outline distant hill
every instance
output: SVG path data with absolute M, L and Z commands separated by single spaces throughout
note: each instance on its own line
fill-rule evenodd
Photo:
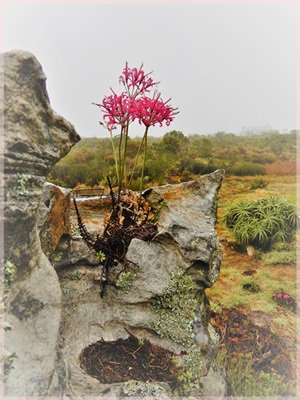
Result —
M 268 173 L 283 175 L 296 173 L 296 141 L 297 131 L 292 131 L 286 135 L 278 132 L 263 132 L 258 135 L 237 135 L 223 132 L 219 132 L 213 135 L 185 135 L 181 132 L 171 131 L 160 138 L 154 137 L 149 137 L 148 153 L 146 168 L 146 176 L 149 184 L 162 184 L 189 180 L 201 174 L 208 173 L 218 168 L 225 168 L 227 174 L 238 175 L 262 175 Z M 79 184 L 92 185 L 106 185 L 106 176 L 109 175 L 113 181 L 115 174 L 115 163 L 110 138 L 93 138 L 84 138 L 74 146 L 70 153 L 55 166 L 49 177 L 50 181 L 66 187 L 73 187 Z M 129 174 L 132 169 L 136 152 L 142 138 L 129 139 L 128 148 L 128 167 Z M 138 187 L 141 165 L 139 160 L 133 181 L 133 188 Z

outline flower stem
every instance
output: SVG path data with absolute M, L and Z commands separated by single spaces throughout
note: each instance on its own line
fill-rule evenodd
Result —
M 144 138 L 144 155 L 142 171 L 141 179 L 140 190 L 140 196 L 141 198 L 143 188 L 144 178 L 145 165 L 146 161 L 147 153 L 147 136 L 149 128 L 149 126 L 147 126 L 145 131 Z
M 122 179 L 124 179 L 124 187 L 125 191 L 128 187 L 127 186 L 128 177 L 127 179 L 127 175 L 126 160 L 127 152 L 128 136 L 129 124 L 128 121 L 124 130 L 125 136 L 125 140 L 123 152 L 123 157 L 122 174 Z
M 124 126 L 123 128 L 122 126 L 121 131 L 119 142 L 118 152 L 119 162 L 118 168 L 119 172 L 118 193 L 118 202 L 119 202 L 122 186 L 122 182 L 123 178 L 122 173 L 122 147 Z
M 130 187 L 134 174 L 137 164 L 137 163 L 139 157 L 140 151 L 144 142 L 145 136 L 146 135 L 144 135 L 139 145 L 137 153 L 135 159 L 133 168 L 131 174 L 129 182 L 129 187 Z
M 116 146 L 115 148 L 114 140 L 112 135 L 112 131 L 110 131 L 110 135 L 113 151 L 115 163 L 116 172 L 118 185 L 119 185 L 119 178 L 118 161 L 116 151 Z

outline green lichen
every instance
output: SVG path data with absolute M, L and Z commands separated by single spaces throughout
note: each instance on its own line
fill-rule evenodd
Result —
M 4 279 L 5 289 L 8 289 L 14 280 L 17 274 L 17 269 L 16 265 L 9 260 L 7 260 L 4 264 Z
M 54 262 L 58 262 L 62 259 L 63 255 L 63 253 L 59 251 L 55 252 L 53 256 L 53 260 Z
M 129 396 L 139 396 L 143 397 L 148 396 L 160 398 L 166 394 L 166 389 L 157 383 L 151 382 L 144 382 L 132 380 L 130 380 L 125 383 L 123 387 L 123 391 L 124 395 Z
M 82 239 L 82 236 L 81 235 L 78 227 L 73 225 L 72 223 L 71 228 L 71 238 L 74 240 Z
M 194 337 L 193 324 L 196 318 L 196 314 L 195 313 L 198 301 L 194 295 L 197 286 L 192 277 L 186 274 L 181 270 L 179 269 L 171 274 L 171 278 L 168 285 L 165 289 L 162 296 L 155 298 L 152 303 L 152 310 L 156 313 L 157 317 L 153 324 L 153 328 L 160 336 L 170 338 L 173 342 L 187 346 L 192 345 Z
M 5 357 L 4 358 L 3 373 L 4 371 L 4 380 L 6 379 L 9 373 L 13 368 L 14 370 L 13 363 L 15 358 L 17 358 L 17 357 L 16 353 L 12 353 Z
M 19 195 L 23 195 L 27 194 L 27 184 L 32 175 L 28 174 L 22 174 L 18 173 L 17 176 L 17 184 L 16 193 Z
M 177 378 L 180 385 L 176 389 L 175 394 L 180 395 L 189 395 L 195 392 L 201 395 L 202 387 L 201 379 L 206 373 L 206 365 L 204 357 L 201 353 L 201 349 L 195 345 L 192 345 L 186 355 L 180 356 L 176 356 L 173 361 L 178 369 L 178 373 Z
M 125 271 L 120 274 L 116 283 L 116 286 L 127 294 L 129 293 L 136 278 L 136 272 L 132 271 Z

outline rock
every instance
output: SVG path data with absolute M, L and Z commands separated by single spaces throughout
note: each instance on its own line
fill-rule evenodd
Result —
M 99 265 L 99 261 L 94 250 L 88 247 L 88 246 L 81 237 L 73 240 L 71 236 L 62 238 L 55 252 L 50 257 L 51 262 L 55 269 L 59 270 L 68 267 L 75 265 L 86 265 L 97 266 Z
M 250 258 L 254 258 L 256 256 L 256 252 L 254 246 L 248 245 L 246 248 L 247 254 Z
M 4 220 L 5 240 L 4 244 L 5 268 L 5 300 L 6 310 L 5 319 L 12 328 L 5 332 L 5 344 L 8 357 L 8 367 L 5 371 L 5 394 L 11 396 L 34 396 L 46 395 L 55 366 L 61 310 L 61 292 L 57 274 L 42 251 L 37 225 L 39 204 L 42 198 L 42 189 L 49 171 L 58 160 L 63 157 L 80 138 L 71 124 L 58 115 L 51 109 L 45 85 L 46 78 L 39 63 L 31 53 L 20 51 L 14 51 L 0 56 L 4 66 L 4 101 L 1 111 L 2 116 L 4 112 L 5 148 L 5 197 Z
M 165 383 L 118 382 L 111 384 L 103 384 L 87 374 L 80 366 L 80 355 L 87 346 L 100 340 L 113 341 L 133 335 L 174 352 L 184 367 L 193 395 L 224 396 L 225 384 L 222 373 L 214 364 L 216 338 L 209 325 L 205 289 L 214 284 L 219 274 L 221 254 L 215 230 L 217 193 L 222 181 L 223 171 L 217 171 L 191 182 L 154 188 L 146 191 L 145 196 L 158 212 L 158 233 L 149 244 L 137 239 L 132 240 L 126 255 L 127 260 L 111 268 L 108 275 L 108 282 L 115 275 L 116 282 L 107 286 L 103 298 L 99 297 L 101 268 L 96 268 L 84 243 L 75 238 L 72 231 L 68 233 L 68 194 L 62 189 L 47 185 L 43 196 L 43 185 L 52 166 L 67 153 L 79 137 L 71 125 L 52 111 L 45 87 L 45 77 L 38 62 L 30 53 L 14 52 L 4 55 L 5 75 L 5 187 L 6 191 L 4 220 L 5 226 L 5 334 L 6 356 L 4 368 L 5 376 L 5 394 L 9 396 L 111 396 L 158 396 L 166 398 L 173 394 Z M 41 240 L 46 251 L 52 252 L 57 272 L 42 251 Z M 93 206 L 86 203 L 83 207 L 89 217 L 93 212 Z M 39 220 L 38 211 L 40 203 L 41 207 Z
M 158 234 L 148 243 L 136 239 L 132 240 L 126 255 L 127 262 L 120 263 L 109 271 L 108 279 L 119 274 L 115 285 L 107 285 L 104 297 L 100 299 L 99 270 L 83 264 L 59 271 L 63 295 L 63 311 L 61 333 L 64 339 L 63 357 L 70 369 L 70 379 L 65 385 L 79 395 L 87 394 L 92 395 L 107 393 L 111 395 L 123 395 L 127 389 L 131 394 L 131 384 L 100 384 L 96 379 L 89 376 L 79 366 L 79 357 L 84 348 L 100 340 L 111 341 L 128 337 L 128 332 L 140 338 L 144 338 L 155 344 L 179 354 L 183 351 L 188 354 L 195 347 L 200 355 L 199 367 L 202 374 L 193 385 L 197 388 L 199 395 L 219 396 L 224 395 L 226 386 L 221 369 L 215 368 L 213 357 L 216 341 L 212 327 L 208 324 L 207 305 L 204 288 L 211 287 L 218 278 L 221 260 L 221 250 L 215 231 L 217 195 L 223 178 L 224 171 L 217 171 L 191 182 L 152 188 L 144 194 L 158 211 Z M 218 380 L 218 385 L 209 387 L 214 379 Z M 142 383 L 136 390 L 144 390 Z
M 46 181 L 43 188 L 43 197 L 38 211 L 39 213 L 38 227 L 40 232 L 41 245 L 44 253 L 50 255 L 55 251 L 61 238 L 64 234 L 71 235 L 70 214 L 70 198 L 71 190 L 60 187 Z

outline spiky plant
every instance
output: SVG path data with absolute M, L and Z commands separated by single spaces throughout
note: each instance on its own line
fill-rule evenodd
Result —
M 259 248 L 265 249 L 269 248 L 271 244 L 277 241 L 288 241 L 292 239 L 296 230 L 297 220 L 296 207 L 277 197 L 270 197 L 251 202 L 242 201 L 230 207 L 225 213 L 223 220 L 225 224 L 232 232 L 237 242 L 243 245 L 253 245 Z

